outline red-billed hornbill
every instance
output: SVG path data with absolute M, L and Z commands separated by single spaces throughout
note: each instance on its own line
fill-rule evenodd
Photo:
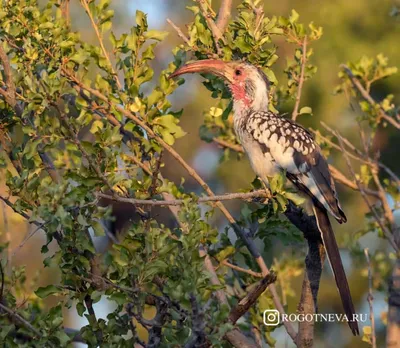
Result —
M 359 334 L 357 322 L 353 320 L 355 312 L 349 287 L 334 234 L 328 216 L 328 211 L 340 223 L 346 222 L 346 217 L 340 206 L 333 181 L 326 160 L 323 156 L 320 148 L 309 132 L 301 126 L 290 120 L 269 111 L 269 82 L 262 70 L 248 63 L 242 62 L 227 62 L 210 59 L 187 64 L 173 73 L 170 77 L 174 77 L 187 73 L 211 73 L 224 79 L 232 93 L 235 131 L 249 158 L 253 169 L 258 176 L 268 185 L 268 178 L 272 177 L 279 172 L 285 171 L 288 179 L 297 187 L 299 191 L 305 193 L 312 200 L 314 213 L 341 298 L 345 313 L 349 321 L 349 325 L 354 335 Z

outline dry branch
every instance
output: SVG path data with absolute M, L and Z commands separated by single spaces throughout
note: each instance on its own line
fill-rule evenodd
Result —
M 241 300 L 239 302 L 231 311 L 229 315 L 229 319 L 234 325 L 240 317 L 242 317 L 257 300 L 266 289 L 271 284 L 275 282 L 277 278 L 275 273 L 272 270 L 268 275 L 263 278 L 254 288 Z
M 167 21 L 173 28 L 177 33 L 180 38 L 190 47 L 192 47 L 192 46 L 189 39 L 181 30 L 173 21 L 168 18 L 167 17 Z
M 302 48 L 301 67 L 300 75 L 298 83 L 298 87 L 296 97 L 295 105 L 292 114 L 292 120 L 295 121 L 299 113 L 299 109 L 302 91 L 305 78 L 305 69 L 307 61 L 307 36 L 305 36 L 303 40 Z
M 231 14 L 232 0 L 222 0 L 218 14 L 218 19 L 217 17 L 216 25 L 222 34 L 225 30 L 228 24 L 230 17 Z
M 142 199 L 138 199 L 122 197 L 117 195 L 111 195 L 100 193 L 95 194 L 101 198 L 105 198 L 111 200 L 127 203 L 133 205 L 139 205 L 162 206 L 179 206 L 184 204 L 185 200 L 179 199 L 162 200 L 148 199 L 149 200 Z M 217 202 L 239 199 L 244 200 L 248 200 L 254 198 L 266 198 L 270 196 L 264 190 L 259 190 L 250 192 L 242 193 L 230 193 L 222 195 L 218 195 L 205 197 L 200 197 L 197 201 L 198 203 Z
M 220 264 L 228 267 L 234 270 L 241 272 L 246 273 L 254 277 L 260 278 L 264 278 L 263 277 L 262 273 L 255 272 L 251 270 L 245 269 L 236 265 L 232 264 L 226 260 L 223 260 Z

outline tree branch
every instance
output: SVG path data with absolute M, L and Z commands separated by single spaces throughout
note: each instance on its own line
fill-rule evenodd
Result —
M 305 69 L 307 61 L 307 36 L 305 36 L 303 41 L 302 48 L 301 68 L 298 86 L 296 97 L 295 105 L 292 114 L 292 120 L 295 121 L 298 115 L 302 91 L 303 86 L 305 78 Z
M 33 326 L 26 320 L 23 317 L 13 310 L 9 308 L 2 303 L 0 303 L 0 310 L 4 312 L 10 317 L 14 320 L 15 320 L 23 326 L 28 330 L 35 334 L 36 339 L 37 338 L 41 338 L 42 336 L 41 332 Z
M 354 146 L 349 140 L 342 136 L 343 143 L 351 150 L 356 154 L 348 152 L 349 157 L 357 160 L 369 165 L 369 166 L 373 166 L 376 164 L 381 168 L 385 170 L 388 175 L 395 181 L 398 186 L 400 186 L 400 180 L 398 176 L 388 167 L 380 161 L 371 159 L 368 155 L 368 150 L 364 153 Z M 327 143 L 336 149 L 341 151 L 341 147 L 322 135 L 320 134 L 318 135 L 325 140 Z M 329 132 L 336 137 L 336 132 L 331 128 L 323 122 L 320 124 Z
M 362 85 L 360 81 L 354 75 L 349 67 L 343 64 L 339 66 L 342 68 L 349 78 L 355 89 L 359 91 L 360 95 L 373 107 L 378 109 L 378 115 L 394 126 L 395 128 L 400 129 L 400 123 L 386 113 L 384 109 L 379 105 L 376 102 L 368 92 Z
M 247 269 L 245 269 L 236 265 L 232 264 L 226 260 L 223 260 L 220 264 L 230 268 L 237 271 L 249 274 L 250 275 L 257 278 L 263 278 L 263 277 L 262 273 L 255 272 L 251 270 Z
M 244 315 L 257 300 L 266 289 L 271 284 L 275 282 L 277 278 L 275 273 L 272 270 L 268 275 L 263 278 L 243 299 L 239 301 L 237 305 L 231 310 L 229 315 L 229 319 L 234 325 L 238 319 Z
M 177 33 L 178 35 L 188 46 L 193 48 L 188 37 L 184 34 L 181 30 L 173 21 L 168 18 L 167 17 L 167 21 L 173 28 Z
M 122 91 L 122 86 L 118 78 L 118 76 L 114 69 L 109 56 L 106 49 L 104 45 L 102 36 L 99 31 L 98 27 L 90 10 L 89 5 L 90 1 L 88 0 L 80 0 L 81 3 L 89 17 L 90 20 L 93 28 L 94 29 L 104 56 L 106 59 L 110 67 L 112 74 L 117 85 L 120 91 L 121 89 Z
M 343 141 L 339 133 L 337 131 L 337 137 L 339 141 L 342 150 L 348 167 L 353 177 L 356 182 L 360 192 L 363 198 L 369 209 L 373 215 L 376 221 L 382 230 L 389 242 L 396 252 L 398 252 L 399 248 L 396 243 L 391 233 L 387 227 L 382 222 L 378 214 L 374 208 L 369 201 L 367 196 L 358 179 L 351 164 L 349 157 L 346 152 L 344 146 Z
M 222 34 L 224 32 L 229 22 L 230 16 L 231 14 L 232 0 L 222 0 L 218 14 L 218 17 L 216 23 L 216 25 Z
M 117 195 L 110 195 L 99 192 L 95 194 L 101 198 L 127 203 L 133 205 L 139 205 L 162 206 L 179 206 L 185 203 L 185 200 L 181 199 L 160 200 L 150 199 L 138 199 L 122 197 Z M 227 193 L 229 194 L 211 196 L 203 197 L 198 198 L 197 202 L 199 203 L 218 202 L 237 199 L 246 200 L 250 200 L 253 198 L 262 198 L 271 197 L 263 190 L 259 190 L 250 192 L 242 193 Z
M 219 44 L 219 40 L 223 38 L 222 33 L 221 31 L 212 18 L 208 10 L 208 7 L 207 0 L 196 0 L 199 5 L 201 13 L 206 21 L 208 26 L 210 29 L 214 40 L 215 46 L 217 50 L 218 55 L 221 55 L 222 52 Z
M 110 101 L 107 97 L 100 92 L 84 84 L 65 68 L 61 67 L 63 75 L 70 79 L 72 83 L 76 84 L 83 89 L 116 109 L 143 129 L 149 137 L 154 139 L 165 149 L 185 168 L 189 175 L 193 177 L 202 187 L 206 191 L 209 196 L 214 196 L 213 192 L 207 184 L 189 164 L 169 145 L 160 137 L 143 121 L 131 112 L 120 105 Z M 222 203 L 217 201 L 216 205 L 221 211 L 227 219 L 233 229 L 245 243 L 251 254 L 255 259 L 261 270 L 264 276 L 269 275 L 269 270 L 259 252 L 257 247 L 252 239 L 248 237 L 244 231 L 238 226 L 232 216 Z M 280 313 L 284 313 L 284 309 L 281 303 L 273 283 L 270 288 L 273 299 L 276 306 Z M 290 322 L 285 321 L 284 325 L 292 339 L 295 339 L 296 334 Z M 46 50 L 48 55 L 52 56 L 50 51 Z

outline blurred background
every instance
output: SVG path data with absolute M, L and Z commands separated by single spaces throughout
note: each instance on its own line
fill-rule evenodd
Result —
M 296 0 L 265 1 L 265 16 L 288 15 L 293 8 L 300 14 L 300 22 L 305 23 L 313 22 L 324 29 L 324 36 L 313 45 L 314 53 L 311 62 L 319 68 L 316 76 L 304 84 L 302 104 L 313 107 L 313 116 L 301 116 L 298 121 L 307 127 L 324 131 L 320 125 L 320 120 L 337 129 L 359 147 L 358 131 L 356 123 L 357 111 L 353 109 L 345 95 L 334 95 L 334 89 L 338 82 L 339 64 L 357 60 L 363 55 L 374 57 L 381 52 L 389 58 L 389 65 L 400 66 L 400 16 L 391 16 L 396 6 L 400 8 L 400 1 L 378 0 L 338 0 L 334 1 Z M 174 147 L 199 173 L 210 185 L 216 193 L 236 192 L 249 186 L 254 177 L 246 158 L 238 161 L 234 155 L 227 161 L 221 164 L 222 150 L 215 145 L 202 142 L 198 134 L 199 128 L 203 121 L 202 112 L 214 102 L 201 83 L 201 78 L 193 76 L 173 96 L 174 109 L 185 108 L 181 123 L 188 135 L 178 140 Z M 365 228 L 364 216 L 367 209 L 359 194 L 338 184 L 342 205 L 350 221 L 344 225 L 334 225 L 339 245 L 343 247 L 342 255 L 356 305 L 356 312 L 366 315 L 369 311 L 366 299 L 368 288 L 365 259 L 357 250 L 368 247 L 375 260 L 386 259 L 391 251 L 385 242 L 370 233 L 360 237 L 358 248 L 354 240 L 359 232 Z M 166 40 L 157 47 L 156 73 L 167 66 L 172 59 L 171 49 L 181 40 L 165 20 L 169 18 L 185 32 L 185 23 L 192 21 L 192 13 L 184 8 L 193 4 L 191 0 L 115 0 L 112 4 L 115 14 L 113 28 L 118 35 L 129 30 L 134 23 L 135 10 L 139 9 L 148 14 L 149 29 L 162 29 L 171 33 Z M 3 204 L 0 224 L 1 238 L 10 242 L 9 253 L 13 266 L 26 265 L 28 282 L 34 282 L 40 273 L 40 281 L 31 289 L 57 282 L 58 276 L 56 269 L 43 268 L 43 256 L 39 251 L 46 238 L 41 232 L 26 240 L 32 230 L 24 219 L 15 214 Z M 360 339 L 354 340 L 345 323 L 317 323 L 316 346 L 343 347 L 361 346 Z M 391 128 L 379 129 L 375 148 L 380 150 L 383 162 L 400 176 L 400 134 Z M 319 313 L 341 313 L 341 304 L 330 270 L 326 265 L 319 296 Z M 97 40 L 89 21 L 78 0 L 71 0 L 71 18 L 73 29 L 81 31 L 83 39 L 94 44 Z M 385 330 L 384 324 L 387 307 L 385 292 L 374 291 L 374 307 L 376 319 L 378 342 L 383 345 Z M 181 177 L 186 177 L 185 187 L 187 191 L 201 192 L 198 186 L 173 159 L 169 158 L 163 172 L 164 177 L 179 183 Z M 390 92 L 395 96 L 394 103 L 400 104 L 400 73 L 372 87 L 372 96 L 378 100 Z M 302 254 L 280 243 L 264 253 L 269 266 L 276 259 L 281 260 L 293 256 L 301 261 L 306 251 L 306 242 Z M 293 48 L 286 50 L 286 45 L 278 49 L 279 60 L 273 69 L 280 83 L 284 83 L 283 71 L 286 66 L 286 57 L 292 57 Z M 381 262 L 374 269 L 374 285 L 385 290 L 390 263 Z M 295 277 L 293 285 L 297 295 L 287 299 L 287 311 L 295 314 L 303 275 Z M 66 314 L 66 326 L 76 328 L 85 324 L 85 319 L 71 311 Z M 284 329 L 277 329 L 273 335 L 278 341 L 277 347 L 291 347 L 290 339 L 285 339 Z M 329 160 L 348 174 L 345 164 L 339 153 L 332 152 Z M 95 305 L 99 317 L 105 318 L 109 309 L 107 303 L 100 302 Z M 227 204 L 228 208 L 238 216 L 241 208 L 240 201 Z M 222 217 L 216 220 L 222 230 L 226 223 Z M 3 176 L 0 183 L 1 193 L 6 192 Z M 291 112 L 291 105 L 287 105 L 287 109 L 280 112 Z M 213 5 L 216 9 L 220 1 L 215 1 Z M 234 1 L 235 6 L 240 2 Z

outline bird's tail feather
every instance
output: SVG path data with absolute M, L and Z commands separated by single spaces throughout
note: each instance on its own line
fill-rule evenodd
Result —
M 314 212 L 324 245 L 326 250 L 327 256 L 333 272 L 337 287 L 339 291 L 344 310 L 348 320 L 348 324 L 354 335 L 359 335 L 359 331 L 358 324 L 354 317 L 355 311 L 349 287 L 337 244 L 326 210 L 324 208 L 314 204 Z

